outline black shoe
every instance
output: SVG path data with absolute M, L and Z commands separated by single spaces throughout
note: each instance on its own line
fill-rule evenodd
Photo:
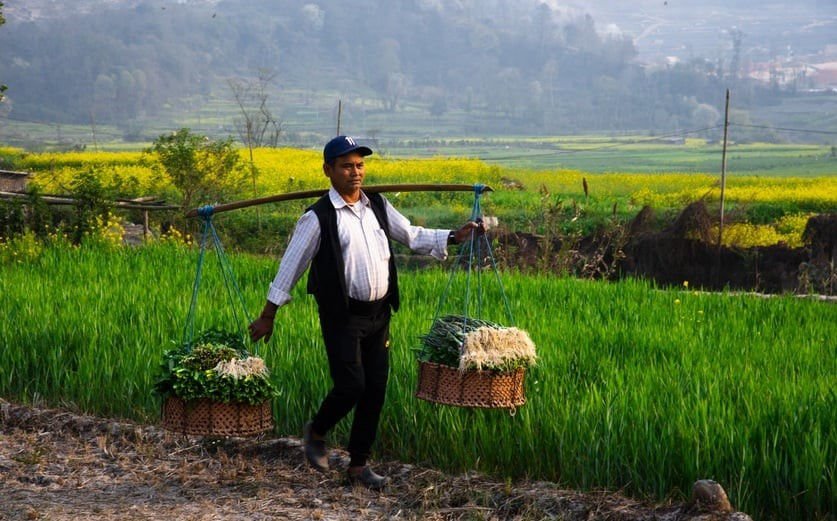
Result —
M 379 475 L 366 466 L 358 475 L 349 474 L 349 479 L 352 484 L 360 484 L 372 490 L 382 490 L 388 483 L 390 478 Z
M 309 464 L 317 470 L 323 472 L 328 471 L 329 467 L 326 449 L 324 440 L 318 440 L 312 439 L 311 431 L 313 422 L 309 421 L 304 427 L 304 433 L 305 455 Z

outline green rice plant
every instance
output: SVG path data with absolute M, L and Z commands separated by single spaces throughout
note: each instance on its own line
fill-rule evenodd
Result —
M 458 409 L 422 403 L 396 408 L 384 421 L 398 434 L 381 438 L 399 444 L 392 452 L 455 470 L 481 469 L 489 472 L 549 479 L 575 487 L 623 489 L 635 494 L 665 497 L 674 490 L 687 491 L 695 480 L 709 477 L 724 483 L 737 506 L 762 518 L 786 518 L 782 512 L 809 519 L 835 509 L 833 475 L 837 452 L 834 435 L 837 377 L 833 338 L 837 313 L 833 305 L 787 297 L 767 300 L 748 296 L 659 291 L 643 282 L 627 281 L 607 285 L 542 277 L 513 276 L 508 283 L 519 325 L 528 331 L 539 348 L 539 364 L 528 373 L 527 402 L 513 418 L 500 411 Z M 421 330 L 427 327 L 399 314 L 392 330 Z M 417 274 L 410 289 L 432 287 L 429 274 Z M 414 382 L 397 379 L 398 395 L 409 398 Z M 393 371 L 402 375 L 415 370 L 415 361 L 406 360 Z M 778 489 L 798 491 L 778 500 L 771 491 Z M 795 425 L 800 410 L 808 411 L 804 427 Z M 761 452 L 753 454 L 751 441 L 763 439 Z M 432 310 L 432 303 L 416 303 L 415 297 L 409 304 Z M 820 454 L 809 461 L 800 461 L 798 454 Z M 410 418 L 407 426 L 398 425 L 403 417 Z
M 430 328 L 449 280 L 449 265 L 401 273 L 402 307 L 392 320 L 390 381 L 375 456 L 430 465 L 452 471 L 479 471 L 504 478 L 546 479 L 571 488 L 620 490 L 637 497 L 683 498 L 697 479 L 712 478 L 724 485 L 734 505 L 758 519 L 828 519 L 837 509 L 837 306 L 827 302 L 796 298 L 696 292 L 687 288 L 663 291 L 646 282 L 633 280 L 605 283 L 534 275 L 500 274 L 516 326 L 527 331 L 538 348 L 538 365 L 527 369 L 526 402 L 512 417 L 508 411 L 448 407 L 415 399 L 418 366 L 415 349 Z M 0 396 L 17 401 L 69 406 L 92 414 L 157 422 L 161 400 L 152 392 L 163 352 L 183 338 L 198 252 L 163 242 L 140 248 L 44 246 L 24 262 L 0 263 Z M 272 341 L 248 347 L 264 359 L 279 394 L 273 402 L 277 434 L 298 435 L 331 385 L 314 301 L 299 283 L 288 306 L 279 309 Z M 195 317 L 195 329 L 241 327 L 210 251 L 205 263 Z M 277 260 L 232 254 L 229 259 L 249 311 L 261 309 Z M 505 310 L 499 294 L 484 280 L 480 310 L 452 301 L 444 312 L 458 312 L 502 322 Z M 348 422 L 341 422 L 330 436 L 330 443 L 343 444 L 348 437 Z M 454 281 L 449 294 L 464 295 L 462 283 Z

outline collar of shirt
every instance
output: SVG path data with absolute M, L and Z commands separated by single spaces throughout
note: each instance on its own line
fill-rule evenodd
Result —
M 330 201 L 334 207 L 338 211 L 342 208 L 349 208 L 360 216 L 360 212 L 359 208 L 365 208 L 369 206 L 369 199 L 362 190 L 360 193 L 360 197 L 359 201 L 360 205 L 356 203 L 352 205 L 348 204 L 336 190 L 332 186 L 328 192 Z

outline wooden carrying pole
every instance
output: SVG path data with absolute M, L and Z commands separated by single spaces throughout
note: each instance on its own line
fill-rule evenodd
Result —
M 275 202 L 319 197 L 327 193 L 328 188 L 280 194 L 218 205 L 212 208 L 213 213 L 217 213 L 259 205 Z M 363 191 L 368 193 L 391 192 L 441 191 L 475 191 L 475 185 L 443 184 L 390 184 L 386 185 L 377 185 L 362 187 Z M 186 214 L 187 218 L 198 216 L 199 208 L 189 210 Z M 482 191 L 493 191 L 490 187 L 484 186 Z
M 153 198 L 140 198 L 131 200 L 119 200 L 108 202 L 117 208 L 144 210 L 182 210 L 182 206 L 172 205 L 167 205 L 152 202 Z M 81 204 L 78 200 L 70 196 L 50 195 L 39 195 L 37 199 L 49 205 L 77 205 Z M 0 199 L 28 199 L 30 195 L 23 192 L 16 192 L 0 191 Z

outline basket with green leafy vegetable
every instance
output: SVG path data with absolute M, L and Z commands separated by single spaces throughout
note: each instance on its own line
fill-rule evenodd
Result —
M 503 408 L 513 408 L 525 403 L 523 381 L 526 369 L 534 364 L 537 358 L 535 346 L 526 332 L 514 327 L 505 327 L 489 321 L 456 315 L 444 315 L 436 319 L 427 334 L 423 336 L 418 355 L 420 367 L 417 397 L 437 403 L 470 407 Z
M 176 349 L 165 351 L 161 368 L 161 375 L 155 385 L 155 391 L 164 398 L 162 409 L 162 423 L 165 428 L 187 434 L 214 436 L 247 436 L 273 429 L 272 399 L 278 392 L 269 378 L 269 371 L 262 358 L 250 354 L 242 339 L 234 334 L 210 328 L 190 343 L 185 343 Z

